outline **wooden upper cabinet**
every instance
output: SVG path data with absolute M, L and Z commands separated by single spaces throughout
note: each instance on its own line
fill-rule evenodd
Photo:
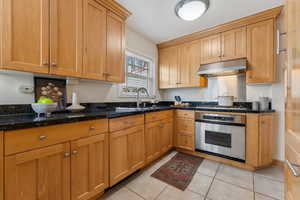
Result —
M 160 89 L 173 88 L 177 88 L 178 82 L 178 52 L 179 50 L 177 46 L 173 47 L 167 48 L 160 50 L 159 55 L 159 85 Z
M 107 46 L 106 42 L 107 36 L 107 10 L 102 6 L 95 0 L 84 0 L 84 33 L 84 50 L 83 69 L 83 73 L 84 77 L 89 79 L 104 80 L 106 79 L 105 71 L 106 67 L 106 50 Z
M 108 174 L 109 172 L 108 167 L 109 163 L 108 156 L 108 138 L 107 134 L 102 134 L 93 136 L 75 141 L 71 143 L 71 197 L 72 200 L 87 200 L 105 190 L 108 186 Z
M 221 35 L 222 51 L 222 55 L 221 60 L 223 61 L 236 59 L 241 58 L 246 58 L 247 54 L 246 49 L 246 27 L 241 28 L 237 29 L 236 29 L 222 33 Z
M 51 20 L 50 28 L 51 32 L 50 37 L 50 61 L 51 59 L 50 68 L 50 72 L 51 74 L 67 76 L 80 77 L 82 73 L 82 68 L 83 54 L 82 50 L 83 40 L 83 31 L 82 27 L 83 23 L 83 1 L 81 0 L 50 0 L 50 22 Z
M 50 60 L 49 59 L 49 6 L 50 0 L 25 0 L 27 1 L 19 0 L 4 0 L 3 19 L 4 28 L 3 29 L 4 33 L 3 36 L 4 60 L 3 67 L 7 69 L 40 73 L 48 73 Z
M 125 81 L 125 76 L 124 72 L 125 66 L 124 67 L 125 51 L 125 22 L 122 18 L 111 12 L 108 12 L 107 17 L 107 58 L 106 71 L 107 81 L 114 82 L 120 82 L 120 83 Z
M 277 76 L 276 63 L 275 40 L 275 32 L 276 26 L 273 19 L 261 22 L 251 25 L 247 26 L 247 56 L 248 62 L 247 79 L 247 83 L 265 83 L 272 82 L 276 81 Z
M 210 63 L 219 62 L 221 59 L 221 34 L 219 34 L 211 36 L 201 39 L 201 64 L 206 64 Z
M 201 42 L 199 41 L 194 41 L 196 42 L 191 42 L 181 46 L 179 49 L 179 54 L 178 75 L 178 87 L 199 87 L 200 85 L 200 78 L 198 74 L 197 76 L 197 72 L 200 66 L 201 62 Z
M 70 158 L 69 156 L 70 146 L 67 142 L 66 144 L 60 144 L 45 148 L 9 156 L 5 158 L 5 200 L 18 200 L 22 199 L 31 200 L 41 199 L 70 200 Z

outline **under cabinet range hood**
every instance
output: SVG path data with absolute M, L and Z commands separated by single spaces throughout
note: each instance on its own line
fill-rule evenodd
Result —
M 236 60 L 222 62 L 214 63 L 209 64 L 201 65 L 197 73 L 199 74 L 197 75 L 202 75 L 210 77 L 215 76 L 222 76 L 233 75 L 242 73 L 246 73 L 245 72 L 247 68 L 247 60 L 245 59 L 240 59 Z

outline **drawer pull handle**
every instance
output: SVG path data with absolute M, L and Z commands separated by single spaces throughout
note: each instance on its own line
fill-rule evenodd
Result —
M 64 155 L 64 157 L 67 157 L 65 158 L 70 157 L 70 153 L 68 152 L 67 151 Z
M 47 137 L 48 136 L 39 136 L 39 140 L 45 140 Z
M 300 176 L 299 172 L 294 168 L 300 168 L 300 165 L 288 162 L 290 161 L 288 160 L 286 160 L 286 162 L 293 175 L 293 176 L 298 177 L 300 177 Z
M 91 130 L 96 130 L 96 127 L 95 126 L 91 126 L 90 129 Z
M 78 154 L 78 151 L 75 150 L 71 153 L 74 155 Z

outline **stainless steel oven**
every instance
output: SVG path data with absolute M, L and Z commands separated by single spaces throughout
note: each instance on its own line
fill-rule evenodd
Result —
M 207 114 L 199 112 L 196 112 L 196 150 L 202 152 L 210 153 L 221 156 L 231 158 L 235 160 L 241 161 L 245 161 L 246 132 L 245 129 L 245 116 L 240 115 L 212 114 Z

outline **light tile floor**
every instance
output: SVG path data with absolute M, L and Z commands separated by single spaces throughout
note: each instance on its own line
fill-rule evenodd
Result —
M 151 166 L 142 171 L 135 174 L 111 189 L 102 197 L 98 200 L 283 200 L 284 192 L 284 178 L 283 169 L 278 166 L 254 172 L 251 172 L 216 162 L 208 160 L 203 161 L 188 188 L 184 192 L 156 179 L 151 177 L 152 173 L 165 163 L 177 153 L 174 151 L 167 155 Z

